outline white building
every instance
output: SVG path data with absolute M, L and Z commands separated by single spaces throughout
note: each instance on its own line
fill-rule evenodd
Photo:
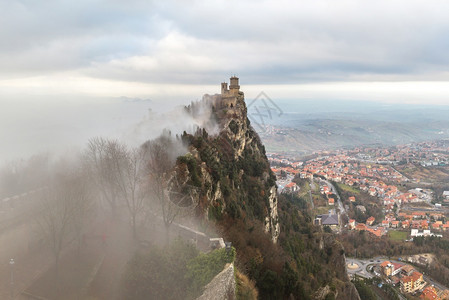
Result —
M 430 236 L 442 237 L 442 235 L 440 234 L 435 234 L 433 233 L 429 230 L 424 230 L 421 232 L 417 229 L 411 229 L 411 236 L 414 237 L 420 237 L 425 236 L 423 237 Z

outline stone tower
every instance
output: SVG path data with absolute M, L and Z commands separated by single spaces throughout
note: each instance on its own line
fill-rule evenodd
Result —
M 234 76 L 230 78 L 230 82 L 229 89 L 228 88 L 228 84 L 225 82 L 221 83 L 221 96 L 225 98 L 230 97 L 235 97 L 239 95 L 239 88 L 240 90 L 239 82 L 239 78 L 235 76 Z
M 228 84 L 226 82 L 222 82 L 224 83 L 221 83 L 221 94 L 224 95 L 225 95 L 228 90 Z
M 234 76 L 230 78 L 230 84 L 229 88 L 231 92 L 231 94 L 235 95 L 239 95 L 238 94 L 240 88 L 239 83 L 239 78 L 235 76 Z

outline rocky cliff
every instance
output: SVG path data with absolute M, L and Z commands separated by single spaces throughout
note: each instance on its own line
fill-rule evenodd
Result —
M 206 218 L 219 221 L 225 218 L 247 218 L 261 221 L 266 232 L 270 233 L 272 241 L 276 243 L 280 233 L 277 206 L 277 188 L 275 182 L 275 177 L 271 170 L 262 144 L 258 135 L 251 126 L 247 116 L 247 110 L 244 99 L 244 94 L 239 89 L 237 78 L 237 88 L 234 76 L 231 80 L 230 90 L 227 89 L 227 85 L 223 86 L 221 94 L 212 95 L 205 95 L 202 101 L 190 105 L 186 110 L 195 117 L 203 113 L 205 109 L 211 109 L 210 119 L 205 121 L 215 134 L 211 134 L 208 129 L 198 128 L 195 134 L 184 133 L 181 138 L 184 143 L 188 148 L 188 154 L 178 158 L 176 170 L 180 183 L 176 188 L 182 191 L 187 186 L 194 186 L 197 214 Z
M 324 233 L 312 223 L 312 213 L 308 208 L 308 199 L 303 199 L 295 195 L 277 195 L 276 179 L 270 168 L 261 140 L 250 124 L 243 95 L 238 84 L 238 79 L 233 77 L 229 89 L 224 82 L 220 94 L 203 96 L 203 100 L 186 107 L 186 111 L 196 119 L 202 119 L 201 126 L 192 134 L 184 132 L 180 138 L 188 150 L 187 154 L 178 157 L 175 169 L 176 174 L 170 188 L 182 194 L 191 193 L 197 216 L 204 220 L 209 220 L 217 225 L 226 241 L 231 241 L 237 252 L 236 267 L 244 271 L 257 287 L 260 299 L 359 299 L 356 289 L 350 282 L 345 270 L 344 248 L 334 240 L 333 235 Z

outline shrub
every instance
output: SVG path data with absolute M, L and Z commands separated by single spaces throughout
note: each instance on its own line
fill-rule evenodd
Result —
M 239 300 L 257 300 L 258 298 L 258 292 L 256 287 L 254 281 L 250 280 L 247 276 L 241 273 L 240 271 L 236 270 L 236 298 Z
M 181 156 L 177 158 L 177 163 L 180 164 L 186 164 L 190 174 L 191 181 L 190 183 L 195 186 L 200 187 L 201 185 L 201 179 L 200 181 L 201 176 L 201 172 L 198 166 L 198 164 L 196 160 L 193 156 L 189 155 L 184 155 L 186 156 Z

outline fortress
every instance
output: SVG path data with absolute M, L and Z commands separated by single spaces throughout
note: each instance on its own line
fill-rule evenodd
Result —
M 224 98 L 233 98 L 237 96 L 238 96 L 240 87 L 239 84 L 239 78 L 234 76 L 230 78 L 230 82 L 229 89 L 228 88 L 228 84 L 225 82 L 221 83 L 221 97 Z
M 230 84 L 228 89 L 228 83 L 226 82 L 221 83 L 221 94 L 209 95 L 205 94 L 204 99 L 211 102 L 212 106 L 215 110 L 221 110 L 226 109 L 229 111 L 234 111 L 241 106 L 241 102 L 243 101 L 244 97 L 244 93 L 240 91 L 239 78 L 235 76 L 230 78 Z

